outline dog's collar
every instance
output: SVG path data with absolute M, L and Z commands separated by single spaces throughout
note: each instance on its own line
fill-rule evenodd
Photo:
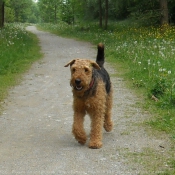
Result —
M 92 79 L 89 85 L 89 87 L 84 93 L 84 95 L 85 97 L 91 95 L 89 96 L 93 96 L 96 90 L 92 87 L 94 87 L 96 83 L 95 84 L 95 79 L 93 76 Z
M 93 77 L 89 85 L 89 89 L 88 90 L 92 88 L 94 84 L 94 79 Z

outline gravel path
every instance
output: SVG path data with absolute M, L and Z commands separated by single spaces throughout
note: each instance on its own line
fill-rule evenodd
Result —
M 146 172 L 141 165 L 127 159 L 124 153 L 126 150 L 131 153 L 140 152 L 145 148 L 149 147 L 157 150 L 161 149 L 159 145 L 167 146 L 165 142 L 162 138 L 156 139 L 147 135 L 143 128 L 134 123 L 142 122 L 147 115 L 143 113 L 140 109 L 136 108 L 135 104 L 138 100 L 131 91 L 125 87 L 124 80 L 115 76 L 116 73 L 109 64 L 105 65 L 111 76 L 114 87 L 114 99 L 113 118 L 115 126 L 113 131 L 109 134 L 104 131 L 103 148 L 96 150 L 89 149 L 87 145 L 82 146 L 77 143 L 71 134 L 72 122 L 72 96 L 69 84 L 70 75 L 69 68 L 64 68 L 64 65 L 73 58 L 88 58 L 92 59 L 96 57 L 96 49 L 90 44 L 83 42 L 62 38 L 46 32 L 38 31 L 34 26 L 30 26 L 26 29 L 37 35 L 40 41 L 41 49 L 44 54 L 44 58 L 33 65 L 31 69 L 25 74 L 22 82 L 11 90 L 9 96 L 4 103 L 4 111 L 0 118 L 0 175 L 15 175 L 19 174 L 24 175 L 65 175 L 107 175 L 132 175 L 143 174 Z M 89 131 L 89 120 L 86 116 L 85 126 L 88 133 Z

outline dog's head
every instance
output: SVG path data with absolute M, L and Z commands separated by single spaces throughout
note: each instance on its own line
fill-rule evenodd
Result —
M 100 69 L 99 65 L 95 62 L 90 60 L 80 59 L 76 59 L 72 60 L 65 65 L 65 67 L 68 67 L 70 64 L 71 76 L 70 85 L 71 85 L 73 89 L 73 93 L 79 94 L 77 95 L 79 96 L 83 96 L 84 92 L 88 90 L 92 84 L 93 82 L 93 70 L 96 69 Z

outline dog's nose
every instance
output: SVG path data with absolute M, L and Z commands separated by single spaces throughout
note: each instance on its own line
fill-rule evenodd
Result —
M 79 79 L 75 79 L 75 82 L 78 86 L 81 82 L 81 80 Z

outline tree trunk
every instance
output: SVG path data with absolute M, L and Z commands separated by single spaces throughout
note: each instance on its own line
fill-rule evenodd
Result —
M 169 24 L 168 9 L 168 1 L 166 0 L 162 0 L 158 1 L 160 2 L 161 18 L 161 24 L 162 26 L 168 24 Z
M 54 21 L 56 25 L 57 22 L 57 5 L 55 3 L 54 12 Z
M 4 25 L 4 2 L 2 1 L 0 1 L 0 27 L 3 27 Z
M 99 25 L 101 29 L 102 27 L 102 4 L 101 0 L 99 0 Z
M 73 26 L 75 23 L 75 6 L 73 2 L 72 7 L 73 17 L 72 22 Z
M 105 30 L 107 30 L 108 22 L 108 0 L 105 0 Z

